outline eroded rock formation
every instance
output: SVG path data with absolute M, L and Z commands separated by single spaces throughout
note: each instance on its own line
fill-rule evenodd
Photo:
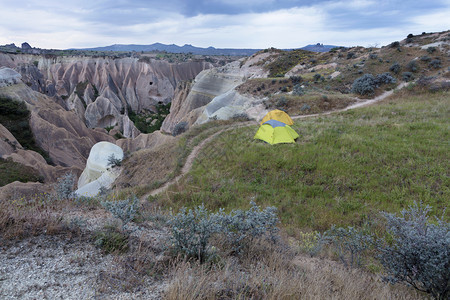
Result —
M 160 102 L 165 103 L 172 101 L 177 84 L 184 81 L 193 79 L 201 71 L 212 67 L 211 63 L 199 61 L 191 61 L 183 63 L 172 63 L 162 60 L 148 59 L 142 62 L 136 58 L 122 58 L 118 59 L 110 58 L 40 56 L 24 55 L 0 54 L 0 65 L 15 69 L 20 73 L 24 82 L 34 90 L 56 98 L 67 110 L 72 110 L 89 128 L 116 126 L 124 136 L 134 138 L 140 133 L 133 124 L 124 118 L 129 110 L 137 112 L 154 110 L 156 104 Z

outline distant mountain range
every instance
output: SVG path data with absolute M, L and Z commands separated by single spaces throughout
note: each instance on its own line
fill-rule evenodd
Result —
M 174 44 L 168 45 L 160 43 L 155 43 L 148 45 L 138 45 L 132 44 L 128 45 L 118 44 L 101 47 L 77 49 L 70 49 L 73 50 L 102 51 L 134 51 L 138 52 L 145 51 L 143 52 L 154 51 L 165 51 L 171 53 L 190 53 L 200 55 L 220 55 L 243 56 L 249 56 L 263 49 L 242 49 L 220 48 L 209 47 L 207 48 L 196 47 L 191 45 L 186 44 L 183 46 L 179 46 Z M 316 52 L 327 52 L 331 49 L 337 47 L 333 45 L 325 45 L 318 43 L 319 44 L 309 45 L 296 49 L 301 49 Z M 283 49 L 286 50 L 294 50 L 292 49 Z
M 72 51 L 88 51 L 111 52 L 142 52 L 158 51 L 160 52 L 164 51 L 170 53 L 190 53 L 198 55 L 216 55 L 239 56 L 249 56 L 264 49 L 245 49 L 217 48 L 211 47 L 205 48 L 197 47 L 186 44 L 183 46 L 179 46 L 174 44 L 168 45 L 160 43 L 155 43 L 148 45 L 142 45 L 130 44 L 128 45 L 118 44 L 102 47 L 73 49 L 66 49 Z M 14 44 L 0 45 L 0 52 L 13 53 L 45 54 L 57 54 L 62 51 L 66 51 L 67 50 L 43 49 L 31 47 L 28 43 L 25 42 L 19 47 Z M 288 51 L 290 50 L 301 49 L 314 52 L 327 52 L 338 46 L 330 45 L 325 45 L 318 43 L 313 45 L 308 45 L 302 48 L 288 49 L 282 49 Z

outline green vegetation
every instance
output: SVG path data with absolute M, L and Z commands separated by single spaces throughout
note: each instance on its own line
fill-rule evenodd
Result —
M 146 133 L 151 133 L 155 131 L 160 129 L 164 120 L 170 111 L 170 107 L 171 103 L 166 104 L 159 102 L 156 106 L 156 113 L 151 112 L 141 113 L 138 114 L 132 111 L 130 107 L 128 110 L 128 115 L 135 125 L 141 132 Z
M 247 207 L 249 200 L 253 200 L 259 205 L 272 205 L 278 208 L 282 224 L 292 233 L 303 228 L 326 230 L 333 224 L 340 226 L 358 224 L 381 210 L 398 211 L 417 200 L 421 200 L 439 212 L 444 208 L 450 196 L 449 181 L 446 173 L 449 168 L 448 159 L 448 136 L 449 92 L 429 95 L 396 95 L 379 105 L 327 116 L 296 121 L 293 128 L 301 135 L 296 144 L 271 146 L 252 139 L 257 127 L 240 128 L 223 133 L 204 149 L 197 160 L 190 174 L 178 188 L 171 187 L 177 193 L 169 193 L 159 199 L 163 205 L 179 207 L 186 206 L 191 207 L 204 203 L 208 209 L 215 210 L 222 207 L 228 210 Z
M 27 167 L 19 163 L 14 162 L 10 159 L 5 160 L 5 159 L 0 158 L 0 187 L 15 181 L 26 182 L 34 182 L 38 181 L 43 182 L 43 178 L 40 176 L 36 170 L 30 167 Z
M 7 128 L 22 146 L 26 149 L 35 151 L 41 154 L 45 158 L 47 162 L 51 162 L 50 158 L 47 152 L 46 152 L 38 146 L 34 138 L 33 133 L 29 124 L 30 113 L 27 108 L 24 102 L 19 102 L 9 98 L 0 97 L 0 123 Z

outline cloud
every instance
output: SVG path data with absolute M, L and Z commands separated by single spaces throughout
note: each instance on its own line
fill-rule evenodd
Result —
M 81 0 L 77 1 L 33 0 L 22 0 L 10 1 L 0 0 L 0 44 L 28 42 L 33 46 L 45 48 L 72 48 L 90 47 L 122 43 L 148 44 L 156 42 L 194 45 L 204 47 L 210 46 L 226 48 L 265 48 L 269 47 L 286 48 L 298 47 L 317 42 L 347 46 L 360 45 L 386 44 L 403 38 L 409 33 L 417 34 L 423 31 L 441 31 L 449 29 L 450 4 L 448 0 L 431 0 L 426 2 L 415 0 L 408 1 L 388 0 L 353 0 L 343 1 L 319 0 L 307 1 L 285 0 L 167 0 L 163 1 L 149 0 Z

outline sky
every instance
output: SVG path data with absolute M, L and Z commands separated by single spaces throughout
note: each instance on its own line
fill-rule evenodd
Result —
M 420 34 L 424 32 L 437 32 L 450 30 L 450 0 L 315 0 L 163 0 L 4 0 L 0 0 L 0 45 L 14 43 L 18 46 L 27 41 L 32 47 L 52 49 L 85 48 L 121 44 L 151 44 L 156 42 L 180 45 L 189 44 L 199 47 L 263 49 L 273 47 L 281 49 L 298 48 L 311 44 L 321 43 L 330 45 L 349 46 L 379 47 L 404 38 L 409 34 Z

